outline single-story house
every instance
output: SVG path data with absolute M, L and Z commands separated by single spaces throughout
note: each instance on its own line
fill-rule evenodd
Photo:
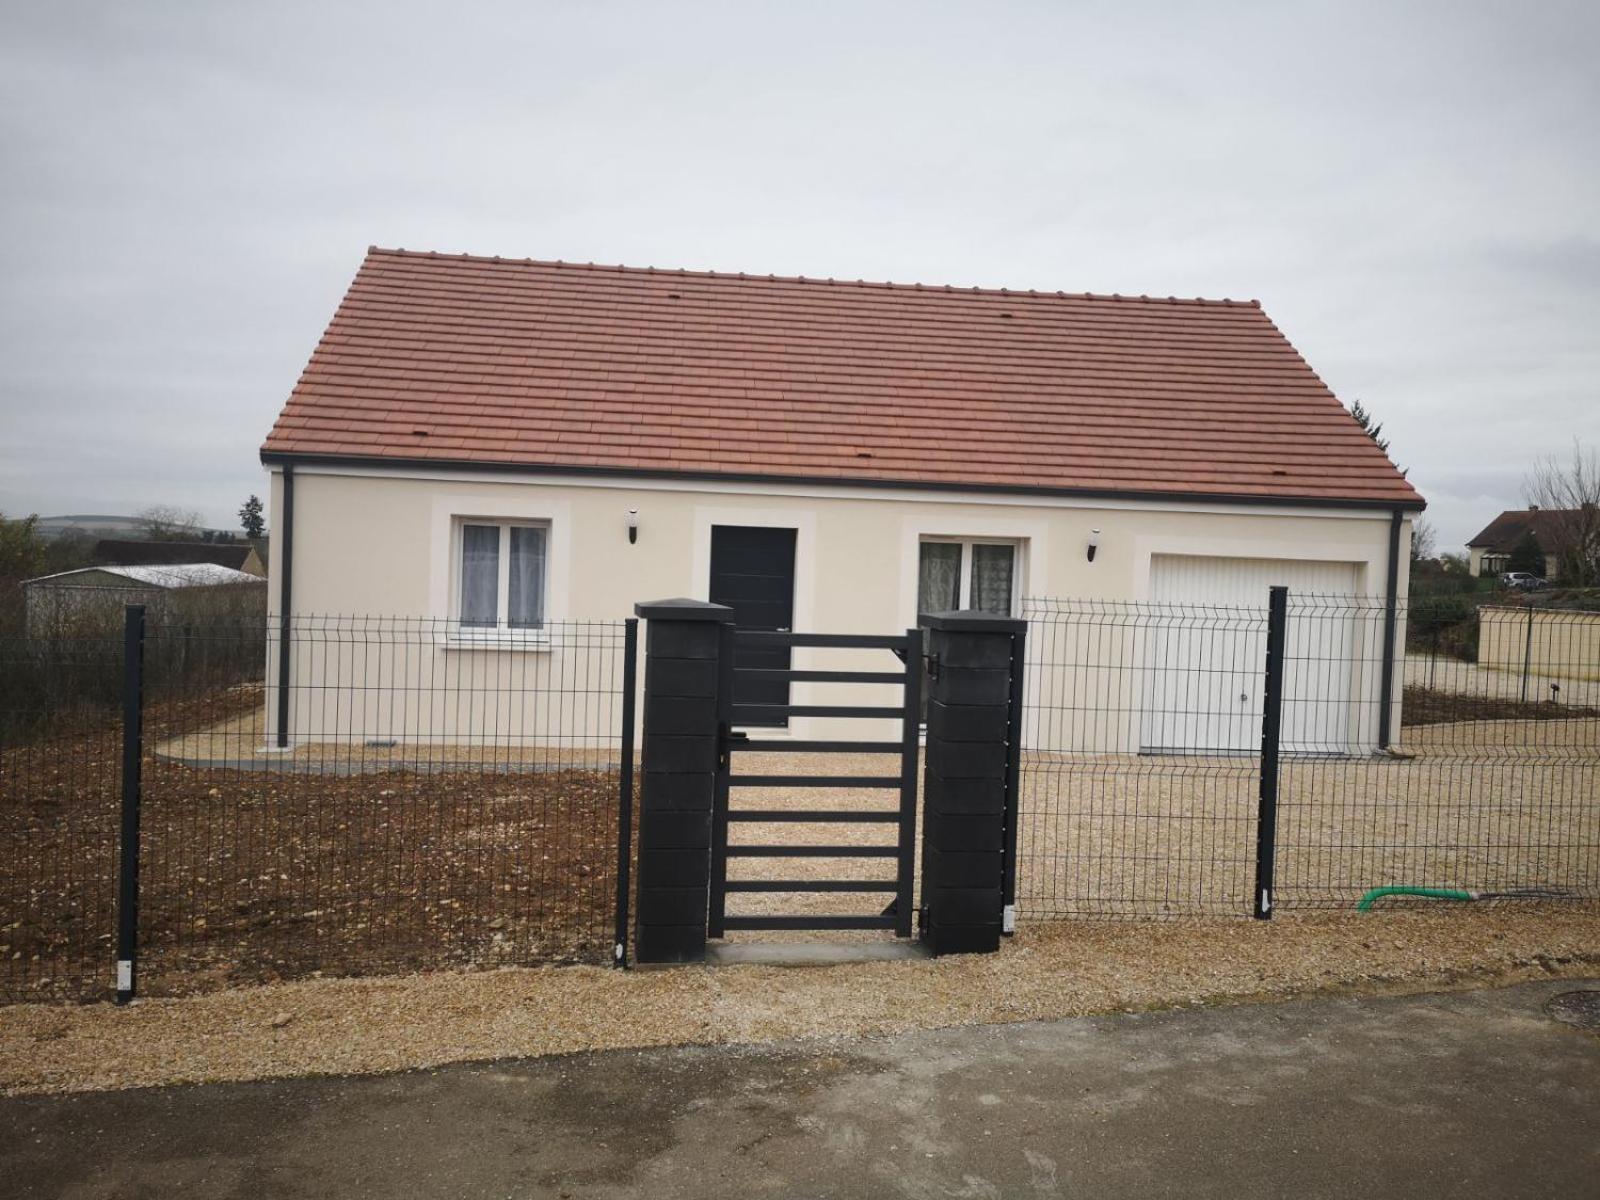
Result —
M 372 248 L 261 449 L 271 475 L 273 611 L 297 614 L 372 613 L 437 619 L 437 656 L 490 656 L 480 673 L 506 670 L 507 655 L 534 687 L 555 621 L 628 617 L 636 601 L 679 595 L 728 603 L 745 626 L 827 632 L 897 632 L 924 612 L 963 607 L 1019 614 L 1027 597 L 1264 607 L 1272 583 L 1308 593 L 1404 597 L 1412 518 L 1424 501 L 1255 302 L 1080 294 L 567 264 Z M 1251 722 L 1208 721 L 1179 713 L 1116 734 L 1114 749 L 1248 749 L 1260 735 Z M 478 713 L 446 729 L 399 728 L 396 737 L 515 736 L 517 718 Z M 1198 640 L 1151 659 L 1152 687 L 1194 687 Z M 1326 711 L 1372 713 L 1376 671 L 1327 684 Z M 1189 706 L 1260 710 L 1255 667 L 1247 680 L 1209 679 L 1217 694 Z M 1361 744 L 1387 742 L 1375 717 L 1337 736 Z M 795 703 L 828 703 L 831 684 L 795 684 Z M 293 661 L 310 697 L 318 669 L 311 655 Z M 790 733 L 816 737 L 827 718 L 794 718 Z M 796 652 L 801 667 L 838 651 Z
M 58 636 L 80 632 L 101 632 L 121 627 L 126 604 L 145 604 L 150 621 L 213 618 L 223 616 L 264 616 L 267 582 L 259 576 L 208 562 L 157 565 L 88 567 L 23 581 L 27 627 L 30 637 Z
M 177 542 L 111 539 L 100 539 L 94 548 L 93 557 L 96 564 L 108 566 L 149 566 L 209 563 L 235 570 L 257 577 L 266 577 L 265 564 L 254 546 L 248 541 L 226 542 Z
M 1584 514 L 1577 510 L 1535 508 L 1503 511 L 1468 542 L 1470 573 L 1475 576 L 1497 575 L 1509 569 L 1511 557 L 1520 544 L 1531 535 L 1540 547 L 1544 565 L 1539 574 L 1553 581 L 1562 576 L 1559 547 L 1575 543 L 1571 531 Z

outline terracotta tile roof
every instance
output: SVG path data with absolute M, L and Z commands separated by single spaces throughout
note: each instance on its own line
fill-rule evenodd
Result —
M 452 256 L 372 248 L 263 447 L 265 458 L 317 456 L 1010 489 L 1340 500 L 1421 506 L 1421 499 L 1254 302 L 1177 300 L 800 279 Z

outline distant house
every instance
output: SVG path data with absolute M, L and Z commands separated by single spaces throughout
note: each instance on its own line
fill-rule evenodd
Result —
M 94 551 L 94 559 L 98 565 L 130 567 L 197 564 L 206 563 L 228 568 L 260 578 L 266 577 L 265 564 L 253 545 L 244 541 L 229 543 L 145 541 L 105 539 L 98 542 Z
M 214 563 L 184 563 L 167 565 L 89 567 L 28 580 L 23 583 L 28 633 L 32 637 L 57 636 L 67 633 L 99 633 L 120 623 L 127 604 L 145 604 L 150 618 L 157 621 L 224 617 L 258 617 L 265 614 L 266 579 Z
M 1569 510 L 1534 508 L 1504 511 L 1468 542 L 1470 573 L 1475 576 L 1497 575 L 1507 570 L 1512 553 L 1530 533 L 1538 543 L 1544 556 L 1543 577 L 1554 580 L 1560 576 L 1560 565 L 1555 550 L 1561 543 L 1560 526 L 1575 514 Z

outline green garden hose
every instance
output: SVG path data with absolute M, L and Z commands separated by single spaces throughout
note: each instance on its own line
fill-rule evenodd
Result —
M 1383 886 L 1367 891 L 1358 904 L 1358 911 L 1369 911 L 1376 900 L 1388 895 L 1405 895 L 1461 901 L 1507 900 L 1566 900 L 1576 898 L 1568 889 L 1540 886 L 1515 888 L 1499 891 L 1473 891 L 1458 889 L 1411 886 Z
M 1376 900 L 1389 895 L 1403 895 L 1463 901 L 1473 901 L 1481 898 L 1481 894 L 1470 891 L 1454 889 L 1406 886 L 1385 886 L 1374 888 L 1365 893 L 1358 905 L 1358 911 L 1369 911 Z

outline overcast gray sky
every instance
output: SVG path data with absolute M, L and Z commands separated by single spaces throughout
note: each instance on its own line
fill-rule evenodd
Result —
M 1458 545 L 1500 509 L 1517 506 L 1528 461 L 1600 431 L 1600 4 L 592 3 L 588 4 L 4 2 L 0 42 L 0 511 L 128 512 L 157 501 L 193 507 L 226 526 L 246 494 L 266 488 L 256 450 L 369 244 L 571 260 L 1103 292 L 1256 297 L 1336 392 L 1374 410 L 1431 506 L 1443 549 Z

